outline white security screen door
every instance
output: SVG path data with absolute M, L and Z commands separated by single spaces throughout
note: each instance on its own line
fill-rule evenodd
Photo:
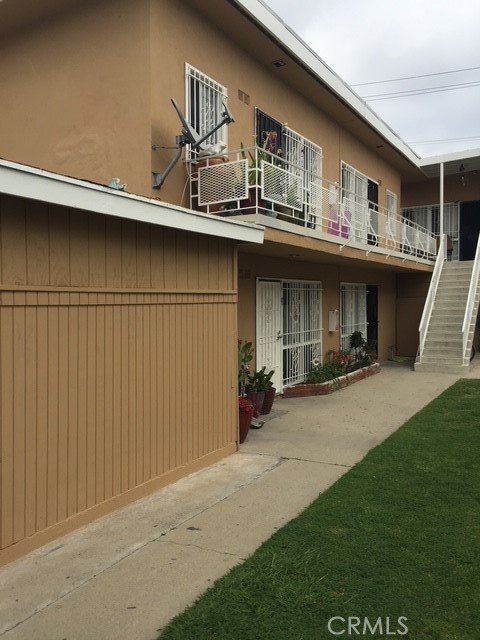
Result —
M 282 333 L 281 329 L 282 321 L 281 308 L 282 286 L 281 281 L 259 280 L 257 282 L 257 339 L 256 350 L 257 370 L 266 365 L 267 372 L 274 368 L 275 373 L 272 382 L 277 391 L 282 391 L 282 367 L 281 360 L 282 352 L 281 348 L 282 344 L 281 339 Z
M 350 348 L 350 338 L 351 334 L 357 331 L 361 331 L 363 339 L 367 339 L 367 307 L 366 303 L 367 295 L 367 288 L 365 284 L 346 283 L 341 285 L 341 349 L 348 352 Z
M 317 282 L 305 282 L 292 281 L 283 283 L 283 386 L 288 386 L 304 381 L 306 375 L 312 368 L 312 361 L 321 359 L 321 284 Z
M 289 385 L 304 381 L 306 374 L 312 369 L 312 360 L 321 358 L 321 282 L 279 281 L 257 280 L 257 368 L 265 367 L 275 370 L 274 385 L 278 391 Z

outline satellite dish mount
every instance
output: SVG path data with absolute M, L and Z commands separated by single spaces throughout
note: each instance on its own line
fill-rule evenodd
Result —
M 166 178 L 180 158 L 184 147 L 189 144 L 193 150 L 200 151 L 203 149 L 202 144 L 214 133 L 223 126 L 235 122 L 226 105 L 222 102 L 224 110 L 221 121 L 210 130 L 205 135 L 201 136 L 196 132 L 194 128 L 189 125 L 174 99 L 172 97 L 171 101 L 176 111 L 182 125 L 181 135 L 176 136 L 176 146 L 177 150 L 176 154 L 166 169 L 162 174 L 153 172 L 154 178 L 154 183 L 153 188 L 159 190 L 163 184 Z

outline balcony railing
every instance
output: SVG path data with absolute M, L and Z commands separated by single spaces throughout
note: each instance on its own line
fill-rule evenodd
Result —
M 305 228 L 305 233 L 341 245 L 364 249 L 368 253 L 373 252 L 399 256 L 407 259 L 433 261 L 437 251 L 437 240 L 435 235 L 425 228 L 364 199 L 351 194 L 344 194 L 338 184 L 318 178 L 302 168 L 270 154 L 259 147 L 230 152 L 228 162 L 224 158 L 212 157 L 192 164 L 190 187 L 191 207 L 209 213 L 226 216 L 247 216 L 267 226 L 280 226 L 286 230 L 290 227 L 257 216 L 261 215 Z

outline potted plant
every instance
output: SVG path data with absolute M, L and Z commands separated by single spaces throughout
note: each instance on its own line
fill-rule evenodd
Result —
M 274 374 L 274 370 L 270 370 L 267 374 L 266 370 L 266 366 L 264 366 L 251 377 L 254 378 L 257 392 L 264 392 L 264 397 L 262 405 L 260 410 L 260 414 L 265 415 L 271 412 L 276 392 L 276 390 L 273 386 L 272 378 Z
M 248 399 L 243 397 L 238 397 L 239 419 L 239 443 L 243 443 L 246 439 L 248 434 L 253 416 L 254 411 L 254 407 L 252 402 Z
M 265 392 L 264 390 L 261 390 L 261 376 L 259 377 L 260 372 L 255 372 L 249 375 L 247 380 L 245 389 L 246 393 L 246 397 L 253 403 L 254 407 L 254 416 L 255 418 L 259 416 L 261 412 L 264 400 Z
M 238 394 L 240 397 L 244 397 L 246 392 L 246 385 L 250 374 L 249 365 L 253 358 L 253 349 L 252 342 L 244 342 L 240 340 L 238 342 Z
M 354 359 L 348 370 L 350 372 L 363 367 L 368 366 L 375 361 L 376 357 L 374 350 L 370 348 L 363 336 L 361 331 L 356 331 L 351 334 L 349 339 L 351 351 Z
M 239 339 L 238 344 L 238 398 L 239 420 L 239 442 L 243 443 L 247 436 L 254 413 L 254 407 L 252 402 L 245 397 L 247 383 L 249 376 L 249 364 L 253 357 L 253 351 L 252 342 L 243 342 Z
M 248 169 L 248 173 L 249 195 L 248 200 L 244 201 L 242 206 L 249 208 L 260 208 L 265 209 L 265 213 L 271 216 L 273 212 L 265 208 L 265 203 L 260 196 L 260 172 L 262 165 L 262 160 L 271 164 L 281 164 L 282 149 L 277 149 L 277 140 L 278 134 L 274 131 L 263 132 L 263 143 L 261 148 L 255 147 L 254 152 L 248 150 L 248 155 L 250 159 L 250 163 Z M 241 142 L 241 151 L 243 160 L 247 158 L 244 145 Z

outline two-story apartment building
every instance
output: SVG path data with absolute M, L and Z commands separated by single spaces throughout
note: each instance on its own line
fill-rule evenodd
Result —
M 236 338 L 254 341 L 257 366 L 274 367 L 277 391 L 302 380 L 316 358 L 347 345 L 350 333 L 360 329 L 383 361 L 394 352 L 413 355 L 418 345 L 418 324 L 436 257 L 440 196 L 439 162 L 425 163 L 328 67 L 260 0 L 106 0 L 48 0 L 33 7 L 25 0 L 0 4 L 0 182 L 2 443 L 0 559 L 4 561 L 235 450 L 237 446 Z M 459 195 L 446 184 L 446 203 L 480 201 L 475 154 L 459 174 Z M 475 217 L 475 204 L 464 206 L 465 216 Z M 197 149 L 192 141 L 215 130 Z

